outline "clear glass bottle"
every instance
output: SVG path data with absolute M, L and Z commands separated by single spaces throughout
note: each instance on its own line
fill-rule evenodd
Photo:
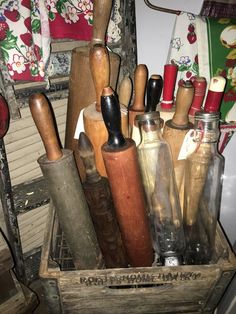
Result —
M 185 242 L 180 204 L 176 183 L 170 148 L 168 143 L 163 139 L 161 129 L 163 122 L 158 111 L 136 116 L 140 130 L 141 136 L 141 141 L 137 148 L 142 177 L 149 213 L 151 229 L 153 241 L 153 247 L 157 255 L 160 255 L 161 259 L 168 266 L 181 264 L 182 256 L 185 246 Z
M 184 215 L 184 227 L 186 239 L 186 245 L 185 260 L 186 264 L 208 264 L 211 260 L 213 256 L 215 244 L 216 225 L 220 207 L 222 184 L 222 177 L 224 165 L 224 160 L 217 150 L 217 146 L 219 135 L 219 112 L 209 113 L 199 111 L 195 114 L 194 129 L 194 136 L 193 140 L 196 146 L 194 152 L 186 158 L 185 180 Z

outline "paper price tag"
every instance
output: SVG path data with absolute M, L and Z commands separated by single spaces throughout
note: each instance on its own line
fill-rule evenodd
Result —
M 188 156 L 194 152 L 198 144 L 198 143 L 193 141 L 194 137 L 194 130 L 190 129 L 186 134 L 183 142 L 179 153 L 178 160 L 183 160 L 187 158 Z
M 77 139 L 78 141 L 80 133 L 83 132 L 84 132 L 83 114 L 85 108 L 81 110 L 79 115 L 77 123 L 75 132 L 74 137 L 74 139 Z

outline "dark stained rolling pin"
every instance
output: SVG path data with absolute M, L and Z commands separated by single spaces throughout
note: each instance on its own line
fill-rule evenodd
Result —
M 116 214 L 130 265 L 135 267 L 144 266 L 151 266 L 153 261 L 153 252 L 149 226 L 140 171 L 135 143 L 132 139 L 125 139 L 121 131 L 121 119 L 119 105 L 118 101 L 113 91 L 110 87 L 106 87 L 103 91 L 101 103 L 103 118 L 108 131 L 108 141 L 102 147 L 102 153 L 104 160 L 116 210 Z
M 14 260 L 15 265 L 15 269 L 17 277 L 21 282 L 27 284 L 27 280 L 25 270 L 22 248 L 17 216 L 15 209 L 11 181 L 10 174 L 5 147 L 4 140 L 3 138 L 7 132 L 9 127 L 10 119 L 10 115 L 8 105 L 4 98 L 0 94 L 0 157 L 0 194 L 2 209 L 4 217 L 7 232 L 6 236 L 8 240 Z
M 96 101 L 96 94 L 90 69 L 89 56 L 90 45 L 84 47 L 80 47 L 73 49 L 72 54 L 71 67 L 69 83 L 69 92 L 66 123 L 65 142 L 65 148 L 68 148 L 74 151 L 77 168 L 79 169 L 80 175 L 83 181 L 85 176 L 85 172 L 82 161 L 79 156 L 77 141 L 74 137 L 77 123 L 81 110 Z M 104 44 L 105 40 L 105 36 L 111 11 L 112 4 L 112 0 L 93 0 L 93 36 L 91 40 L 92 45 L 97 43 Z M 120 58 L 116 53 L 109 52 L 110 66 L 110 84 L 115 91 L 117 82 L 120 64 Z
M 186 81 L 179 86 L 176 97 L 175 110 L 174 117 L 170 120 L 166 121 L 163 131 L 163 137 L 169 144 L 171 149 L 174 167 L 176 179 L 177 186 L 180 198 L 181 209 L 183 209 L 184 180 L 184 172 L 185 160 L 178 160 L 179 153 L 186 134 L 189 130 L 193 128 L 193 124 L 189 122 L 188 115 L 189 109 L 193 100 L 194 90 L 192 83 L 190 81 Z
M 147 85 L 147 101 L 146 105 L 145 112 L 151 112 L 156 111 L 157 105 L 159 103 L 162 91 L 163 85 L 163 80 L 161 76 L 156 74 L 153 74 L 149 79 Z
M 106 176 L 106 172 L 103 159 L 101 153 L 101 146 L 106 142 L 108 137 L 106 128 L 103 119 L 101 111 L 101 94 L 104 87 L 109 85 L 110 77 L 110 67 L 108 50 L 105 46 L 100 44 L 97 44 L 90 48 L 90 66 L 94 84 L 96 92 L 96 102 L 87 106 L 84 110 L 83 116 L 84 122 L 84 128 L 85 132 L 91 141 L 94 148 L 95 154 L 96 166 L 99 172 L 102 176 Z M 127 134 L 128 123 L 127 116 L 126 112 L 122 114 L 122 123 L 123 131 Z
M 127 267 L 128 265 L 125 249 L 122 240 L 121 235 L 115 214 L 114 206 L 110 190 L 108 179 L 105 177 L 101 177 L 96 168 L 94 151 L 91 142 L 85 133 L 81 131 L 78 142 L 80 155 L 85 167 L 86 173 L 86 177 L 83 186 L 86 198 L 88 204 L 98 240 L 99 245 L 101 249 L 104 258 L 105 264 L 107 268 L 118 268 Z
M 71 252 L 76 269 L 94 269 L 102 267 L 103 261 L 88 207 L 75 163 L 72 151 L 67 149 L 63 150 L 60 147 L 54 126 L 53 117 L 48 103 L 45 97 L 41 94 L 35 94 L 30 97 L 29 104 L 34 121 L 41 137 L 46 150 L 46 154 L 40 157 L 38 161 L 49 190 L 50 195 L 56 210 L 60 224 L 65 235 L 65 238 Z

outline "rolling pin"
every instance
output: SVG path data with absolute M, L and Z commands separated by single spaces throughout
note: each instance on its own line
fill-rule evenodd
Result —
M 210 112 L 215 112 L 219 111 L 219 110 L 224 92 L 225 87 L 226 83 L 226 79 L 224 77 L 220 76 L 216 76 L 211 78 L 208 91 L 207 94 L 206 100 L 204 106 L 204 111 L 207 112 L 212 113 Z
M 149 79 L 147 85 L 147 101 L 145 109 L 145 112 L 149 112 L 156 111 L 157 104 L 159 103 L 160 98 L 162 90 L 163 83 L 162 78 L 160 75 L 153 74 Z M 138 127 L 138 123 L 136 119 L 135 119 L 133 128 L 132 133 L 132 138 L 135 142 L 137 147 L 139 145 L 141 140 L 140 131 Z M 136 117 L 137 119 L 137 114 Z
M 124 76 L 119 85 L 118 90 L 118 95 L 119 103 L 127 108 L 128 108 L 131 100 L 132 92 L 132 82 L 130 77 L 128 76 Z
M 115 213 L 115 211 L 108 180 L 106 177 L 101 177 L 96 168 L 94 151 L 91 142 L 85 133 L 81 131 L 78 143 L 80 156 L 84 164 L 86 172 L 86 177 L 83 183 L 83 187 L 96 233 L 101 250 L 104 258 L 105 264 L 107 268 L 120 268 L 128 266 L 126 255 Z
M 151 266 L 153 261 L 153 252 L 149 225 L 140 171 L 135 143 L 132 139 L 125 139 L 121 131 L 121 118 L 118 101 L 113 91 L 110 87 L 105 87 L 103 91 L 101 103 L 103 118 L 108 131 L 108 141 L 102 147 L 102 153 L 107 172 L 116 211 L 116 214 L 120 228 L 123 241 L 126 248 L 129 264 L 134 267 Z
M 163 85 L 163 80 L 161 76 L 156 74 L 153 74 L 149 79 L 147 85 L 147 102 L 145 110 L 145 112 L 151 112 L 156 111 L 157 105 L 159 103 L 162 91 Z
M 38 160 L 40 166 L 48 188 L 49 192 L 57 213 L 60 224 L 65 235 L 65 238 L 71 252 L 76 269 L 94 269 L 101 268 L 104 262 L 102 256 L 97 240 L 93 224 L 90 215 L 88 207 L 78 173 L 73 155 L 73 151 L 66 149 L 61 149 L 59 144 L 54 126 L 52 113 L 45 97 L 41 94 L 33 94 L 29 100 L 29 104 L 32 116 L 43 142 L 46 151 L 45 155 L 41 156 Z
M 164 73 L 163 77 L 164 81 L 163 92 L 163 97 L 160 105 L 161 109 L 165 109 L 169 110 L 173 107 L 174 103 L 174 92 L 177 75 L 178 70 L 178 66 L 174 64 L 165 64 L 164 67 Z
M 179 193 L 181 208 L 183 211 L 184 191 L 184 174 L 185 160 L 178 160 L 179 153 L 184 140 L 186 134 L 189 130 L 193 128 L 193 123 L 189 122 L 188 115 L 189 109 L 191 105 L 193 99 L 194 91 L 193 85 L 190 81 L 186 81 L 181 84 L 178 89 L 176 97 L 175 112 L 173 118 L 165 123 L 163 131 L 163 137 L 169 144 L 171 149 L 174 167 L 176 179 L 177 188 Z
M 105 43 L 105 36 L 111 11 L 112 4 L 112 0 L 93 0 L 93 35 L 90 44 L 84 47 L 78 47 L 72 50 L 71 68 L 69 82 L 69 92 L 67 112 L 66 122 L 65 143 L 65 148 L 68 148 L 74 151 L 76 163 L 78 169 L 82 180 L 85 178 L 85 169 L 79 155 L 77 142 L 78 138 L 74 138 L 78 120 L 81 110 L 91 104 L 96 100 L 96 94 L 90 69 L 89 56 L 90 45 Z M 110 84 L 115 91 L 117 82 L 120 64 L 120 58 L 116 53 L 109 52 L 110 66 Z
M 86 107 L 83 112 L 84 126 L 85 133 L 86 133 L 93 145 L 95 153 L 96 166 L 101 176 L 107 176 L 103 160 L 101 153 L 101 146 L 106 142 L 108 137 L 106 128 L 103 119 L 101 111 L 101 94 L 104 87 L 109 85 L 110 75 L 110 71 L 109 56 L 107 48 L 103 45 L 97 44 L 90 48 L 90 66 L 94 84 L 96 92 L 96 102 Z M 124 133 L 127 134 L 128 125 L 128 121 L 127 110 L 124 111 L 126 112 L 122 112 L 122 125 Z
M 137 114 L 141 114 L 144 113 L 145 107 L 145 95 L 147 82 L 148 74 L 148 70 L 146 65 L 144 64 L 138 64 L 135 70 L 134 77 L 134 99 L 133 103 L 129 108 L 128 114 L 129 126 L 131 130 L 134 124 L 135 117 Z
M 207 83 L 205 77 L 194 77 L 192 81 L 194 89 L 194 95 L 193 99 L 189 112 L 189 117 L 192 122 L 194 121 L 194 117 L 195 113 L 201 110 L 202 108 L 203 103 L 206 91 Z

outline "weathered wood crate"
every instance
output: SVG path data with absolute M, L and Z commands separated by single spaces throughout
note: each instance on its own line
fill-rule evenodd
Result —
M 236 259 L 219 225 L 218 227 L 216 245 L 216 254 L 214 264 L 209 265 L 193 266 L 163 267 L 165 266 L 142 268 L 91 270 L 74 270 L 68 253 L 62 254 L 69 251 L 62 240 L 59 246 L 54 236 L 55 222 L 53 209 L 51 209 L 49 215 L 43 248 L 40 270 L 40 275 L 45 291 L 45 295 L 48 305 L 49 313 L 88 314 L 132 314 L 141 313 L 145 314 L 158 313 L 212 313 L 220 300 L 236 271 Z M 55 254 L 59 247 L 59 255 L 52 260 L 51 256 Z M 57 243 L 57 249 L 53 250 L 53 243 Z M 60 269 L 55 259 L 61 264 Z

